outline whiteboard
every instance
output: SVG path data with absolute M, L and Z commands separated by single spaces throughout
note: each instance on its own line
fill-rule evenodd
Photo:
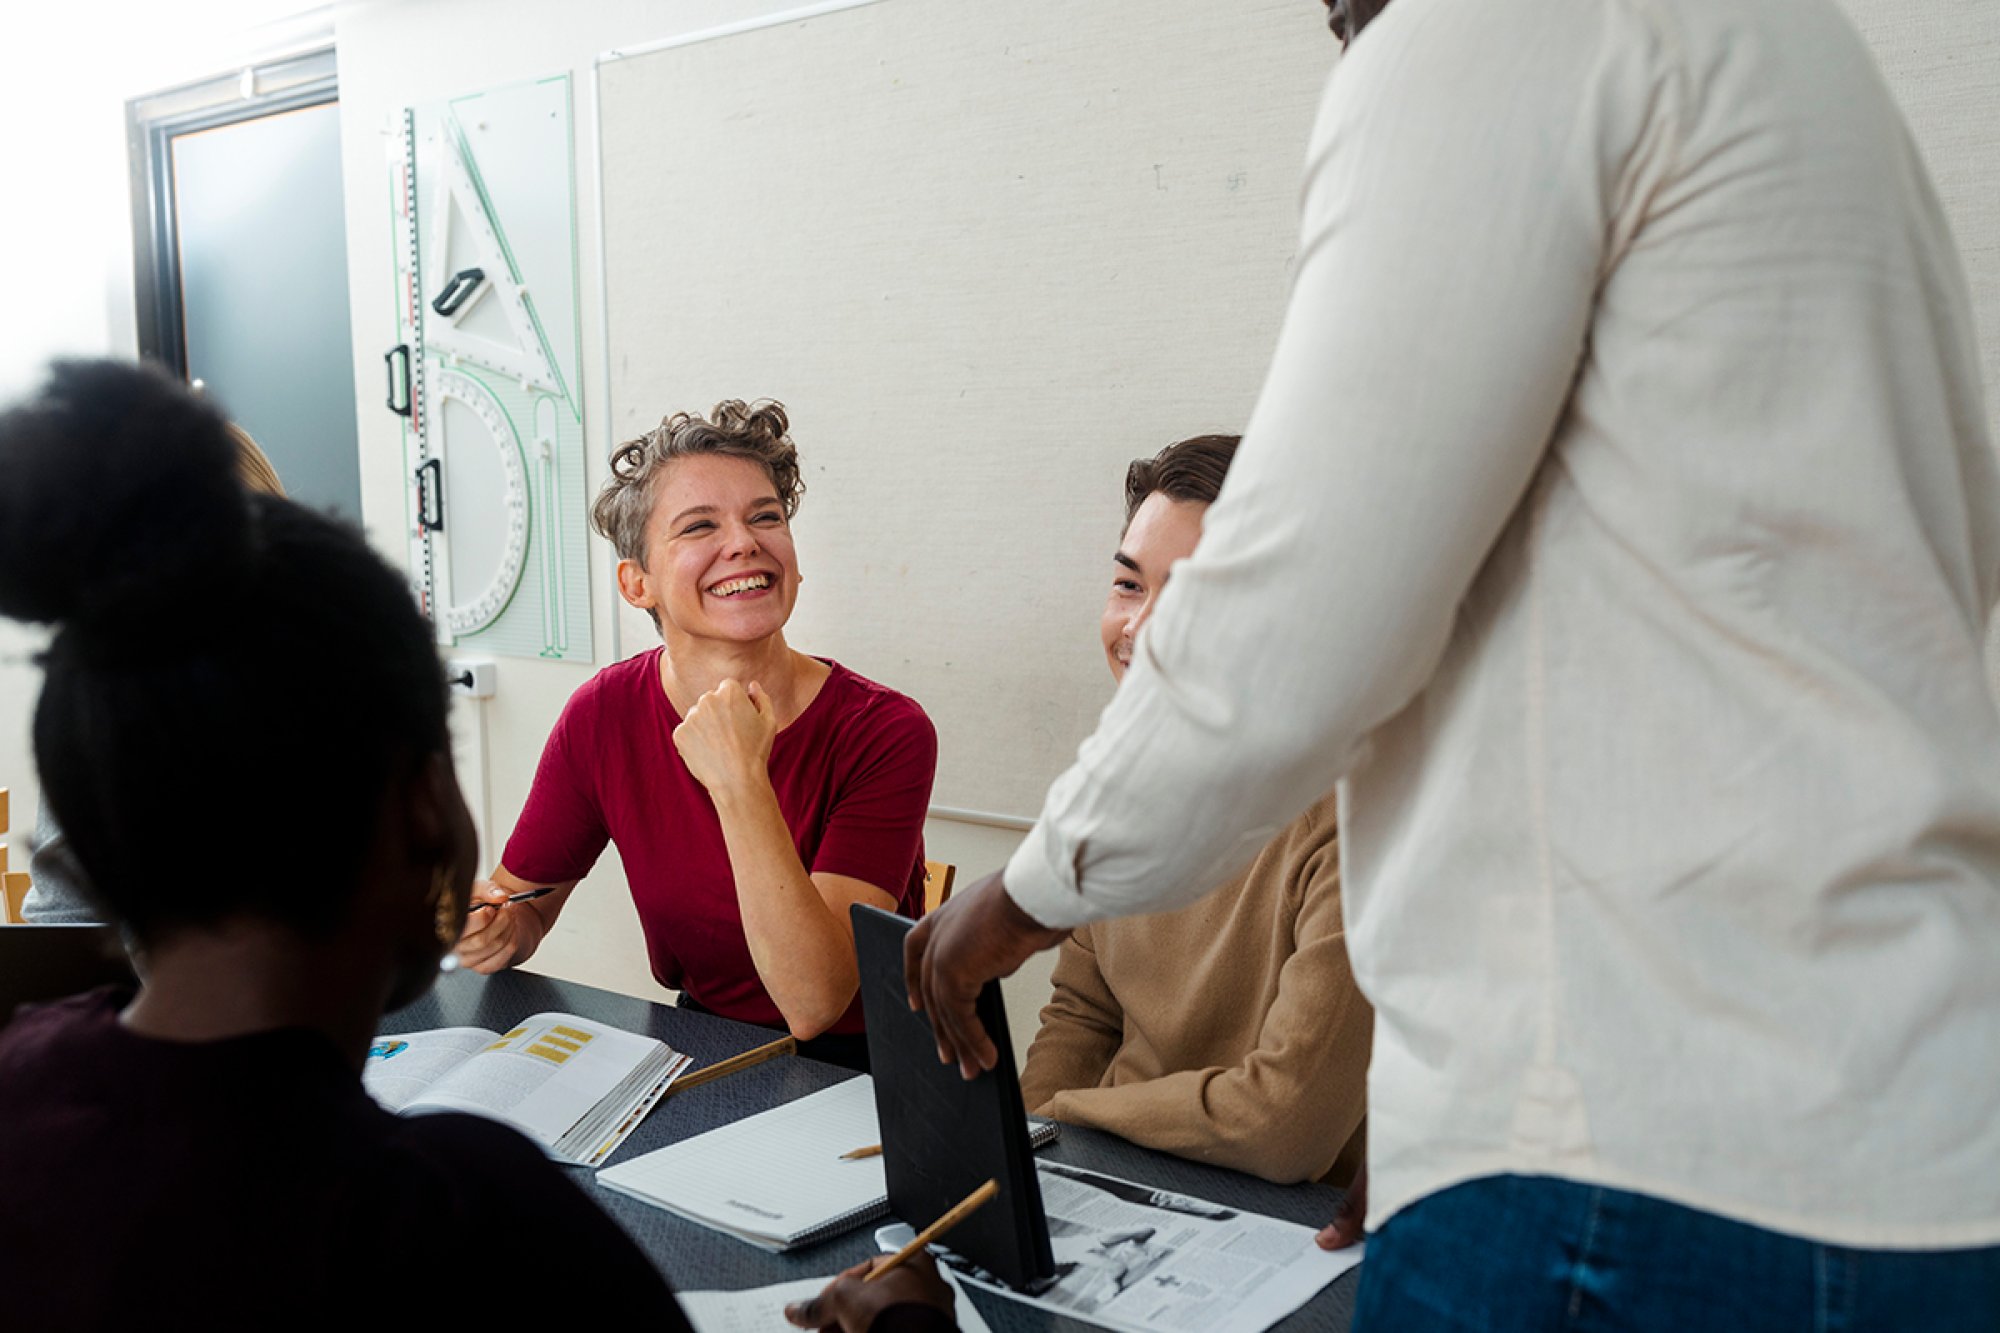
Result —
M 1295 242 L 1296 192 L 1313 110 L 1337 54 L 1320 6 L 1300 0 L 883 1 L 874 5 L 606 62 L 598 73 L 611 439 L 627 440 L 675 409 L 705 410 L 721 397 L 777 397 L 789 407 L 809 489 L 795 527 L 805 582 L 788 639 L 917 698 L 939 727 L 938 805 L 1031 816 L 1111 695 L 1096 628 L 1121 521 L 1125 464 L 1189 434 L 1240 430 L 1254 402 L 1281 317 Z M 624 651 L 658 642 L 646 617 L 621 607 Z

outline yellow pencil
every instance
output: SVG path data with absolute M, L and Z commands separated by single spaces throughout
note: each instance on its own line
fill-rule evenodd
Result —
M 891 1271 L 950 1230 L 999 1193 L 997 1181 L 989 1180 L 913 1238 L 909 1243 L 866 1275 L 863 1281 L 872 1281 Z
M 796 1049 L 796 1040 L 789 1035 L 778 1040 L 713 1064 L 677 1079 L 669 1089 L 669 1096 L 781 1056 L 792 1054 Z

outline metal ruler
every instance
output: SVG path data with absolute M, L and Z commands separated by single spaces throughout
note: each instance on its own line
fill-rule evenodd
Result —
M 432 620 L 439 643 L 450 643 L 453 637 L 441 610 L 445 582 L 442 568 L 443 484 L 441 452 L 433 448 L 430 405 L 426 393 L 424 358 L 424 307 L 417 174 L 418 142 L 414 109 L 406 109 L 401 115 L 400 148 L 395 165 L 395 218 L 398 235 L 398 345 L 384 357 L 388 364 L 388 408 L 406 418 L 406 461 L 414 462 L 410 475 L 410 572 L 413 592 L 423 613 Z

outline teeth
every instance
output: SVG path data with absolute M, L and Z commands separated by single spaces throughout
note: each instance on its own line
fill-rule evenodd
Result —
M 768 576 L 759 574 L 726 581 L 713 586 L 710 591 L 717 596 L 729 596 L 746 591 L 767 588 L 770 582 Z

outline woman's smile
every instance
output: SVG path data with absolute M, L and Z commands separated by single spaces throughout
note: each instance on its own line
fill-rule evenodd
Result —
M 758 572 L 732 578 L 713 585 L 707 590 L 709 595 L 729 599 L 742 598 L 769 591 L 773 581 L 771 574 Z

